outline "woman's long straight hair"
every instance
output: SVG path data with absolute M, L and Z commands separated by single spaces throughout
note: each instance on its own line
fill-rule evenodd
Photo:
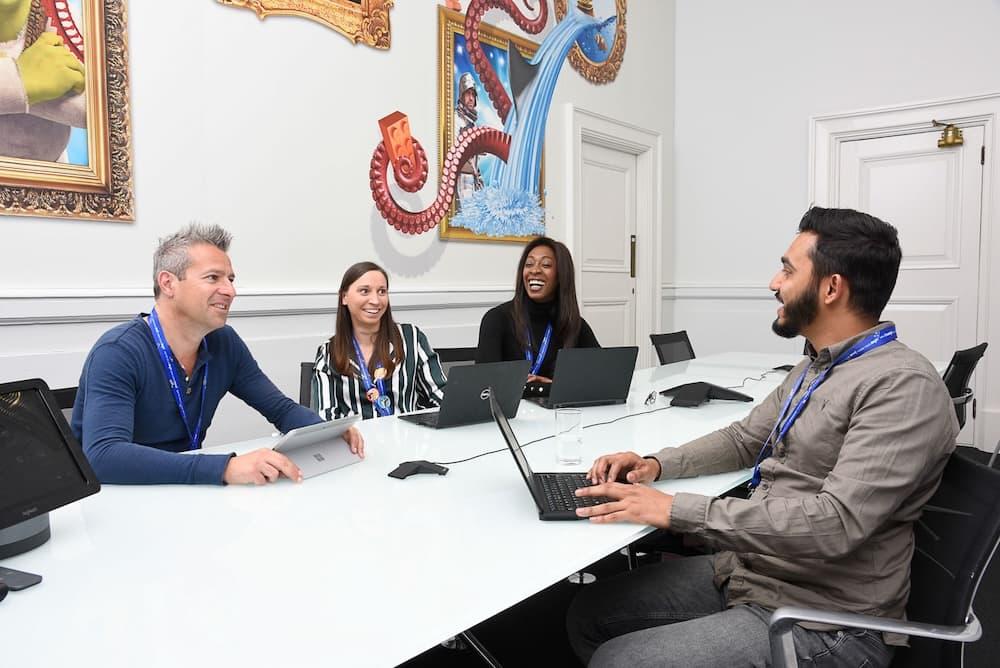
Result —
M 386 271 L 378 265 L 367 261 L 357 263 L 348 268 L 343 276 L 339 292 L 335 331 L 328 343 L 328 354 L 337 373 L 346 376 L 355 376 L 349 361 L 355 358 L 353 326 L 349 309 L 342 304 L 349 287 L 369 271 L 378 271 L 385 277 L 387 289 L 389 281 Z M 396 367 L 404 362 L 405 354 L 402 338 L 392 316 L 391 305 L 387 303 L 385 312 L 381 318 L 373 353 L 368 364 L 368 369 L 373 378 L 375 370 L 379 364 L 385 369 L 387 377 L 391 377 Z M 393 351 L 390 355 L 390 345 Z
M 554 337 L 561 342 L 562 347 L 570 348 L 576 346 L 581 328 L 581 318 L 575 290 L 575 269 L 569 249 L 563 243 L 541 235 L 526 245 L 519 261 L 514 293 L 513 308 L 513 320 L 515 335 L 521 348 L 526 350 L 529 346 L 528 337 L 529 322 L 527 312 L 527 303 L 531 300 L 524 285 L 523 274 L 524 266 L 530 252 L 541 245 L 551 248 L 556 258 L 557 288 L 555 294 L 558 315 L 557 322 L 553 323 Z

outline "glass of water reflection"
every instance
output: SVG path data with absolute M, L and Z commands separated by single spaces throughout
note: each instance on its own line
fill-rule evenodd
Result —
M 576 465 L 582 463 L 582 438 L 583 434 L 582 411 L 576 408 L 556 408 L 555 415 L 556 455 L 558 465 Z

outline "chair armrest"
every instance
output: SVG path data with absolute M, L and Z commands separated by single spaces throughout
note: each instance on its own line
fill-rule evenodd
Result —
M 797 665 L 792 629 L 797 622 L 804 621 L 844 627 L 858 628 L 959 642 L 971 642 L 979 639 L 982 634 L 981 624 L 970 609 L 967 624 L 955 626 L 946 626 L 851 613 L 836 612 L 790 606 L 785 606 L 775 611 L 770 618 L 769 628 L 772 662 L 775 668 L 791 668 Z
M 953 405 L 963 405 L 969 402 L 973 397 L 974 393 L 971 388 L 965 388 L 962 395 L 958 397 L 952 397 Z

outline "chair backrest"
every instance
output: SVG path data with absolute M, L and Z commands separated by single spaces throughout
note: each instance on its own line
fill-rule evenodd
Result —
M 434 348 L 437 354 L 443 370 L 446 376 L 452 367 L 471 364 L 474 364 L 477 347 L 461 347 L 459 348 Z
M 302 362 L 300 365 L 300 377 L 299 400 L 300 405 L 311 408 L 314 408 L 312 400 L 312 379 L 314 367 L 314 362 Z
M 907 617 L 917 622 L 950 625 L 964 624 L 982 577 L 1000 541 L 1000 471 L 985 466 L 958 454 L 952 454 L 947 464 L 939 488 L 924 509 L 921 518 L 914 524 L 915 550 L 911 563 L 911 590 L 907 608 Z M 911 638 L 911 647 L 900 660 L 907 666 L 961 666 L 962 643 Z
M 650 339 L 658 356 L 661 365 L 693 359 L 696 357 L 691 344 L 686 329 L 676 332 L 650 335 Z
M 957 418 L 962 427 L 966 421 L 966 405 L 973 392 L 968 387 L 971 376 L 978 362 L 982 357 L 988 344 L 984 342 L 972 348 L 956 351 L 942 377 L 954 402 Z
M 52 392 L 56 400 L 58 406 L 68 424 L 71 420 L 72 414 L 78 387 L 68 387 L 66 388 L 53 389 Z

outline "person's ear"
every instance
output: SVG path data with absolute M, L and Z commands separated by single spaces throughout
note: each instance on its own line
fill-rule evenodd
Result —
M 823 292 L 822 298 L 824 302 L 829 305 L 840 299 L 845 299 L 847 295 L 847 283 L 843 276 L 839 274 L 833 274 L 824 280 L 825 288 Z
M 157 273 L 157 285 L 159 286 L 160 294 L 169 298 L 173 297 L 176 290 L 176 281 L 178 280 L 176 276 L 170 272 L 164 270 Z

